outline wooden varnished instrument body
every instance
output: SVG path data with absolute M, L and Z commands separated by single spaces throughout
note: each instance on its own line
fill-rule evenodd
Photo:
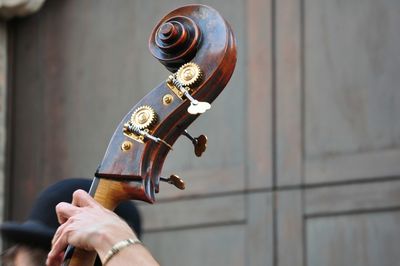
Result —
M 140 200 L 151 203 L 155 202 L 155 194 L 159 192 L 160 174 L 164 162 L 170 148 L 184 131 L 198 116 L 187 112 L 190 102 L 187 98 L 176 96 L 166 82 L 162 82 L 132 108 L 121 121 L 111 139 L 104 157 L 95 174 L 95 178 L 90 194 L 104 206 L 113 210 L 120 202 L 131 199 Z M 200 67 L 202 74 L 201 80 L 192 88 L 190 95 L 198 101 L 211 103 L 221 92 L 228 82 L 234 70 L 236 62 L 236 45 L 231 28 L 216 10 L 204 5 L 189 5 L 174 10 L 164 17 L 155 27 L 150 37 L 149 48 L 154 57 L 158 59 L 167 69 L 174 73 L 184 64 L 189 62 L 194 63 Z M 149 133 L 163 141 L 169 145 L 147 139 L 141 143 L 133 140 L 123 133 L 127 123 L 135 112 L 142 106 L 150 106 L 157 115 L 157 121 Z M 93 265 L 95 254 L 89 254 L 85 251 L 68 249 L 64 265 Z M 164 99 L 167 95 L 172 96 L 172 100 L 166 104 Z M 165 80 L 166 77 L 159 77 Z

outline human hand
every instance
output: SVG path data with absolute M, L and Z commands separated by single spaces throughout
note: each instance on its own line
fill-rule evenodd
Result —
M 119 217 L 113 212 L 104 208 L 83 190 L 76 190 L 73 195 L 73 200 L 71 204 L 63 202 L 56 205 L 56 211 L 58 219 L 61 225 L 57 230 L 53 238 L 52 244 L 52 248 L 48 256 L 46 264 L 50 266 L 55 265 L 61 265 L 63 254 L 66 247 L 70 244 L 76 247 L 87 250 L 95 250 L 99 254 L 100 258 L 104 257 L 108 250 L 117 242 L 129 238 L 137 239 L 137 237 L 130 227 Z

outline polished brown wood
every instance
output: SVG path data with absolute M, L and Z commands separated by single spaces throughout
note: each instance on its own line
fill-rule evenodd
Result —
M 198 116 L 188 113 L 189 100 L 174 94 L 164 81 L 138 102 L 126 115 L 120 123 L 111 139 L 105 155 L 98 169 L 90 192 L 95 199 L 105 207 L 112 210 L 122 201 L 132 199 L 145 201 L 151 203 L 155 202 L 155 193 L 159 193 L 160 174 L 164 161 L 171 147 L 177 139 Z M 204 5 L 190 5 L 176 9 L 164 17 L 155 27 L 150 37 L 149 46 L 151 53 L 169 70 L 174 72 L 182 65 L 189 62 L 194 63 L 201 69 L 201 79 L 191 90 L 191 96 L 197 100 L 211 103 L 222 91 L 230 79 L 236 65 L 236 44 L 231 28 L 219 13 L 214 9 Z M 159 142 L 144 138 L 143 143 L 131 139 L 124 131 L 134 112 L 143 106 L 150 106 L 157 116 L 156 123 L 149 133 L 163 141 Z M 63 265 L 75 266 L 93 264 L 96 254 L 80 250 L 69 246 L 67 250 Z M 171 98 L 166 105 L 164 98 L 167 94 Z
M 202 80 L 194 89 L 191 95 L 197 100 L 211 103 L 220 93 L 230 79 L 236 63 L 236 47 L 234 37 L 230 27 L 217 11 L 209 7 L 201 5 L 189 5 L 175 10 L 163 18 L 153 31 L 150 41 L 150 49 L 157 58 L 170 69 L 176 69 L 176 62 L 182 64 L 190 61 L 196 63 L 203 72 Z M 133 112 L 139 107 L 145 105 L 151 106 L 158 115 L 158 122 L 152 131 L 153 135 L 172 145 L 183 132 L 198 116 L 189 114 L 187 110 L 190 103 L 188 100 L 181 100 L 176 97 L 170 105 L 164 105 L 162 100 L 164 95 L 173 94 L 164 81 L 135 105 L 126 115 L 117 128 L 111 140 L 103 160 L 96 173 L 96 177 L 116 179 L 133 180 L 142 182 L 143 188 L 140 194 L 131 196 L 134 198 L 139 198 L 148 202 L 155 202 L 155 193 L 159 191 L 160 174 L 165 158 L 170 150 L 167 145 L 147 140 L 144 144 L 133 141 L 133 147 L 128 150 L 121 149 L 121 144 L 125 141 L 132 141 L 123 134 L 124 125 L 130 118 Z M 154 36 L 166 31 L 164 28 L 176 21 L 184 19 L 196 23 L 200 33 L 192 35 L 196 38 L 195 52 L 194 56 L 187 57 L 187 52 L 181 54 L 180 50 L 176 51 L 176 56 L 169 55 L 169 58 L 175 58 L 171 61 L 160 57 L 160 48 L 155 45 L 156 40 Z M 193 53 L 193 45 L 189 45 L 189 54 Z

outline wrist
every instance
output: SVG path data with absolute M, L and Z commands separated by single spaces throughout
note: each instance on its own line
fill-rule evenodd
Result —
M 127 239 L 138 240 L 138 238 L 133 234 L 125 234 L 121 235 L 115 234 L 108 234 L 104 233 L 106 234 L 101 234 L 96 238 L 96 242 L 93 246 L 102 261 L 104 261 L 104 259 L 107 254 L 115 244 L 119 242 Z
M 105 255 L 102 259 L 103 266 L 104 265 L 106 265 L 113 257 L 118 255 L 118 253 L 132 245 L 139 244 L 141 244 L 141 241 L 139 239 L 127 238 L 129 239 L 122 240 L 114 244 L 110 249 Z

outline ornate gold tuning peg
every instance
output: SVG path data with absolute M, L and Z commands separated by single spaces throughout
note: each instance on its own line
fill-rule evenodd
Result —
M 196 156 L 199 157 L 200 157 L 207 147 L 207 137 L 204 135 L 200 135 L 199 137 L 195 138 L 190 135 L 186 130 L 184 130 L 183 135 L 190 139 L 192 142 L 194 146 L 194 151 Z
M 168 183 L 173 185 L 178 188 L 178 189 L 183 190 L 185 189 L 185 185 L 184 181 L 178 176 L 176 175 L 172 175 L 168 178 L 166 178 L 160 177 L 160 180 Z

